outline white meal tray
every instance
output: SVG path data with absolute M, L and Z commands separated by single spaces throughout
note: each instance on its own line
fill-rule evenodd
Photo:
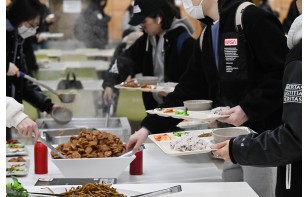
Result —
M 26 162 L 9 162 L 8 160 L 12 158 L 7 158 L 6 161 L 6 168 L 9 168 L 13 166 L 16 166 L 16 169 L 19 169 L 15 171 L 16 170 L 10 171 L 6 171 L 6 176 L 26 176 L 29 172 L 29 161 L 30 160 L 26 159 Z
M 180 115 L 179 115 L 174 112 L 169 113 L 165 113 L 164 110 L 167 109 L 172 109 L 175 111 L 175 110 L 182 111 L 184 110 L 184 107 L 171 107 L 169 108 L 162 108 L 158 110 L 158 109 L 149 110 L 145 111 L 150 114 L 155 114 L 164 117 L 170 117 L 179 119 L 192 120 L 198 120 L 202 122 L 210 122 L 216 120 L 220 118 L 228 117 L 230 115 L 221 115 L 212 113 L 211 110 L 203 111 L 192 111 L 188 110 L 188 116 Z
M 25 147 L 21 148 L 12 148 L 6 147 L 6 156 L 23 156 L 28 155 L 28 151 L 27 148 L 23 145 Z M 19 144 L 17 145 L 21 145 L 23 144 Z
M 172 131 L 171 133 L 162 133 L 149 135 L 148 138 L 154 142 L 163 152 L 171 156 L 179 156 L 197 154 L 208 153 L 213 150 L 209 147 L 212 145 L 213 138 L 212 136 L 208 137 L 202 137 L 203 139 L 208 141 L 209 142 L 206 147 L 205 149 L 192 151 L 181 151 L 175 150 L 171 148 L 170 143 L 172 141 L 174 141 L 180 138 L 174 135 Z M 203 133 L 212 133 L 212 130 L 214 129 L 206 129 L 204 130 L 183 131 L 179 131 L 182 132 L 192 133 L 197 136 Z M 155 138 L 156 135 L 161 135 L 164 134 L 168 134 L 171 139 L 172 140 L 162 141 L 157 141 Z
M 161 92 L 170 93 L 174 91 L 175 87 L 170 87 L 154 85 L 150 85 L 151 87 L 152 88 L 147 88 L 135 87 L 137 88 L 131 87 L 125 87 L 120 84 L 113 86 L 118 89 L 124 89 L 132 91 L 136 91 L 147 92 L 157 93 Z

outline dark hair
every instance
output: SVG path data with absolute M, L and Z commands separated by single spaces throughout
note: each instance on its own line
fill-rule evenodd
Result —
M 164 30 L 169 29 L 172 23 L 174 18 L 176 15 L 176 11 L 172 5 L 168 2 L 158 10 L 154 12 L 150 15 L 147 17 L 154 18 L 158 17 L 158 16 L 162 18 L 161 25 L 162 29 Z
M 38 16 L 40 16 L 40 24 L 43 19 L 42 17 L 44 13 L 43 5 L 41 4 L 39 0 L 13 0 L 9 6 L 8 5 L 7 14 L 7 18 L 11 23 L 14 27 L 18 27 L 22 22 L 34 19 Z

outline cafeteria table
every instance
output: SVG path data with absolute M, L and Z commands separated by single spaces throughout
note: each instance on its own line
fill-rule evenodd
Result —
M 89 68 L 93 67 L 98 71 L 104 71 L 108 70 L 110 62 L 109 61 L 99 60 L 88 60 L 86 61 L 74 61 L 56 62 L 51 62 L 43 65 L 45 66 L 41 68 L 40 67 L 39 71 L 59 71 L 57 70 L 63 71 L 67 68 Z
M 148 192 L 180 184 L 183 190 L 181 193 L 169 195 L 172 196 L 189 196 L 191 197 L 209 194 L 213 197 L 218 196 L 254 197 L 258 195 L 251 189 L 247 183 L 243 182 L 222 182 L 221 173 L 207 153 L 201 154 L 174 157 L 165 154 L 153 143 L 145 143 L 146 150 L 145 148 L 143 155 L 143 175 L 134 176 L 129 174 L 129 167 L 127 167 L 117 180 L 117 182 L 114 186 L 118 188 L 134 190 L 140 192 Z M 34 162 L 33 155 L 34 149 L 33 145 L 26 145 L 29 153 L 27 157 L 30 161 L 29 175 L 17 179 L 30 191 L 37 191 L 39 186 L 34 187 L 34 185 L 39 178 L 63 178 L 62 172 L 52 163 L 50 155 L 48 159 L 48 174 L 38 175 L 40 174 L 34 174 Z M 5 182 L 12 182 L 11 178 L 7 177 Z

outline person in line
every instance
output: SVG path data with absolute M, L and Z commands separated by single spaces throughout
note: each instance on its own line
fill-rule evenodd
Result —
M 11 128 L 11 127 L 15 127 L 17 129 L 18 133 L 24 136 L 32 136 L 32 132 L 33 132 L 35 136 L 34 141 L 34 145 L 40 135 L 40 132 L 36 123 L 27 116 L 23 111 L 24 108 L 22 104 L 19 103 L 14 99 L 10 97 L 6 97 L 6 127 Z
M 181 19 L 175 18 L 176 12 L 167 0 L 136 0 L 134 4 L 134 14 L 129 23 L 130 24 L 135 26 L 141 24 L 144 31 L 144 34 L 129 48 L 121 55 L 117 59 L 105 77 L 103 84 L 104 92 L 104 102 L 107 103 L 113 102 L 114 94 L 113 86 L 126 80 L 129 75 L 133 77 L 140 72 L 144 76 L 156 76 L 159 78 L 158 82 L 178 82 L 180 78 L 186 69 L 188 61 L 192 54 L 191 50 L 195 41 L 193 37 L 192 38 L 193 28 L 187 18 Z M 158 103 L 162 103 L 164 97 L 158 94 L 143 93 L 143 101 L 146 109 L 152 109 L 157 107 Z
M 128 35 L 127 35 L 123 38 L 121 43 L 117 46 L 111 59 L 111 61 L 110 66 L 108 70 L 110 70 L 112 66 L 116 61 L 119 56 L 125 52 L 131 45 L 135 43 L 135 42 L 139 37 L 143 35 L 143 32 L 130 30 L 130 32 L 129 34 L 127 30 Z M 114 89 L 113 92 L 113 113 L 116 114 L 117 108 L 118 99 L 119 93 L 118 89 Z M 126 80 L 128 81 L 131 80 L 131 76 L 129 75 Z M 104 111 L 107 111 L 107 107 L 106 105 Z M 104 104 L 106 104 L 105 102 Z
M 80 41 L 84 43 L 86 48 L 90 48 L 105 49 L 108 43 L 109 38 L 108 31 L 108 24 L 111 19 L 111 17 L 105 13 L 105 9 L 107 5 L 108 0 L 91 0 L 89 5 L 87 9 L 77 18 L 74 28 L 74 34 L 76 38 Z
M 124 12 L 123 16 L 122 17 L 122 39 L 123 39 L 132 32 L 137 31 L 141 31 L 141 27 L 139 26 L 133 26 L 129 24 L 129 22 L 133 14 L 133 10 L 134 0 L 132 0 L 130 4 L 128 6 Z
M 40 0 L 44 10 L 44 14 L 42 17 L 42 22 L 39 27 L 37 31 L 37 33 L 32 39 L 33 41 L 32 46 L 34 50 L 44 49 L 48 49 L 49 47 L 47 38 L 44 35 L 44 33 L 48 33 L 49 31 L 49 26 L 53 24 L 56 21 L 55 16 L 54 14 L 50 13 L 49 7 L 48 9 L 49 4 L 48 0 Z
M 59 106 L 52 103 L 51 99 L 45 95 L 43 93 L 39 87 L 28 80 L 19 78 L 19 70 L 28 74 L 23 45 L 25 39 L 31 36 L 35 35 L 37 29 L 40 23 L 41 17 L 43 13 L 42 6 L 39 0 L 18 0 L 13 2 L 7 7 L 6 26 L 6 69 L 7 73 L 6 82 L 6 96 L 13 97 L 17 102 L 22 103 L 22 99 L 26 101 L 41 111 L 45 111 L 49 114 L 53 110 Z M 7 139 L 11 139 L 11 133 L 9 128 L 7 128 Z M 15 75 L 9 75 L 12 66 L 18 67 L 17 68 L 13 68 Z M 18 69 L 18 73 L 16 70 Z
M 282 111 L 282 90 L 281 86 L 285 59 L 288 50 L 284 33 L 280 21 L 274 16 L 253 5 L 248 6 L 244 11 L 242 17 L 243 30 L 238 32 L 235 27 L 235 16 L 238 6 L 246 1 L 240 0 L 182 0 L 186 12 L 194 18 L 202 21 L 206 26 L 192 51 L 194 51 L 188 69 L 182 77 L 174 92 L 168 94 L 164 103 L 158 106 L 160 108 L 182 106 L 184 100 L 205 99 L 213 101 L 213 107 L 230 106 L 226 113 L 229 117 L 220 120 L 218 127 L 247 126 L 256 131 L 263 131 L 267 129 L 273 129 L 280 124 Z M 276 168 L 261 168 L 231 164 L 225 162 L 222 177 L 224 181 L 246 181 L 260 197 L 269 197 L 274 195 Z M 160 117 L 156 115 L 148 115 L 141 123 L 142 128 L 133 134 L 127 143 L 127 150 L 136 150 L 146 139 L 149 134 L 162 133 L 177 124 L 182 120 Z
M 289 8 L 287 15 L 283 21 L 282 23 L 285 33 L 288 34 L 290 28 L 293 22 L 298 15 L 299 17 L 299 14 L 296 3 L 296 0 L 292 0 L 292 1 Z
M 288 46 L 290 50 L 287 57 L 284 74 L 283 83 L 284 90 L 282 124 L 273 130 L 268 130 L 259 134 L 252 134 L 239 136 L 218 144 L 212 145 L 213 149 L 220 149 L 212 152 L 216 157 L 221 158 L 229 162 L 236 163 L 243 165 L 260 166 L 278 166 L 276 192 L 276 197 L 298 197 L 302 196 L 302 15 L 300 15 L 293 23 L 290 29 L 287 40 Z M 302 0 L 297 0 L 297 5 L 300 13 L 302 13 Z

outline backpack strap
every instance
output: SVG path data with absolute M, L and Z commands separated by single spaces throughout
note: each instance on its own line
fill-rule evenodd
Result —
M 206 30 L 206 27 L 208 26 L 205 26 L 201 33 L 199 41 L 199 43 L 201 51 L 202 51 L 202 47 L 204 34 Z
M 246 39 L 244 34 L 244 30 L 242 22 L 243 13 L 247 7 L 251 5 L 256 5 L 250 2 L 244 2 L 242 3 L 238 6 L 238 7 L 236 11 L 235 20 L 235 28 L 238 33 L 239 33 L 240 37 L 240 39 L 246 43 Z

